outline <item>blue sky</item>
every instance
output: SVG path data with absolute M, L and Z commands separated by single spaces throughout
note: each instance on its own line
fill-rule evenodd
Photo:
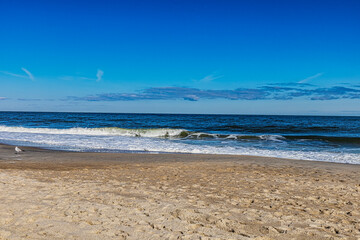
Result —
M 0 1 L 0 111 L 65 111 L 112 112 L 201 113 L 355 115 L 360 115 L 360 1 L 220 1 L 105 1 Z

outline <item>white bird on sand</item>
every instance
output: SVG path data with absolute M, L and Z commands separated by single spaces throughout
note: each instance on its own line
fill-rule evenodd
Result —
M 23 150 L 16 146 L 15 149 L 16 153 L 15 154 L 22 152 L 23 152 Z

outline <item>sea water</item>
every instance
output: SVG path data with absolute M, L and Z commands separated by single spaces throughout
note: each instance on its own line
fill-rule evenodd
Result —
M 177 153 L 221 154 L 262 156 L 347 163 L 360 164 L 360 117 L 318 116 L 281 116 L 237 115 L 205 115 L 183 114 L 130 114 L 108 113 L 49 113 L 27 112 L 0 112 L 0 143 L 27 146 L 33 146 L 51 149 L 74 151 L 109 152 Z

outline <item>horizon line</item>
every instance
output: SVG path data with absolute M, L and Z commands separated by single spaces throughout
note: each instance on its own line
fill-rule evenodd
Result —
M 96 112 L 74 111 L 15 111 L 11 110 L 7 111 L 3 110 L 0 110 L 0 113 L 12 112 L 13 113 L 73 113 L 94 114 L 118 114 L 151 115 L 227 115 L 258 116 L 298 116 L 319 117 L 360 117 L 360 110 L 358 115 L 324 115 L 304 114 L 273 114 L 243 113 L 154 113 L 143 113 L 137 112 L 139 113 L 133 112 L 134 113 L 126 112 Z

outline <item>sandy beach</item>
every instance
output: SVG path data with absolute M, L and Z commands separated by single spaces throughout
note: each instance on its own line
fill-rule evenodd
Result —
M 360 166 L 341 164 L 256 157 L 219 155 L 86 153 L 52 151 L 33 148 L 23 148 L 27 151 L 15 155 L 13 146 L 0 145 L 0 239 L 360 239 Z

